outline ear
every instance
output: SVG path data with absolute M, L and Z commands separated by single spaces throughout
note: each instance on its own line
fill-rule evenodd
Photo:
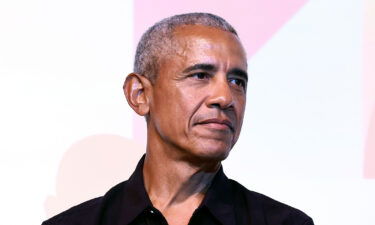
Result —
M 138 114 L 142 116 L 146 116 L 149 112 L 149 105 L 151 96 L 150 95 L 152 87 L 151 82 L 144 76 L 138 74 L 132 73 L 130 73 L 126 78 L 126 79 L 123 86 L 123 90 L 126 97 L 128 103 L 133 110 Z

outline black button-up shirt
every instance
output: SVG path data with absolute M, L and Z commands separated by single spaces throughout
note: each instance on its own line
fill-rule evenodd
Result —
M 195 211 L 190 219 L 189 224 L 220 225 L 248 224 L 255 225 L 313 225 L 312 219 L 302 212 L 298 210 L 256 192 L 250 191 L 235 181 L 227 179 L 221 167 L 213 180 L 201 204 Z M 42 223 L 42 225 L 153 225 L 167 225 L 167 221 L 160 212 L 152 204 L 145 189 L 143 179 L 143 168 L 144 156 L 138 164 L 135 171 L 128 180 L 117 185 L 107 192 L 104 196 L 90 200 L 72 208 Z

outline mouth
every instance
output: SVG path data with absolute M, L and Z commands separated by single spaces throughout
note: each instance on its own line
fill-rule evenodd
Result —
M 234 128 L 232 123 L 231 121 L 226 119 L 212 118 L 213 119 L 209 119 L 201 121 L 196 124 L 201 125 L 202 125 L 212 129 L 221 130 L 230 130 L 233 132 L 234 132 Z

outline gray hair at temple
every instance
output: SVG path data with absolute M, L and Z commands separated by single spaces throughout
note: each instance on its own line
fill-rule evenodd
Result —
M 160 59 L 172 50 L 173 46 L 172 42 L 174 29 L 179 26 L 188 25 L 201 25 L 215 28 L 230 32 L 237 36 L 237 33 L 233 27 L 221 17 L 208 13 L 189 13 L 187 14 L 181 14 L 166 18 L 155 24 L 146 31 L 142 36 L 138 44 L 135 56 L 134 67 L 134 72 L 138 74 L 143 75 L 153 81 L 158 73 Z

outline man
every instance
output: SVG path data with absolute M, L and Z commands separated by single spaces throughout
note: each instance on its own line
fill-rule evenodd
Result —
M 124 84 L 124 93 L 129 104 L 136 113 L 146 118 L 147 126 L 147 143 L 146 154 L 141 160 L 132 176 L 126 181 L 114 187 L 102 197 L 94 199 L 72 208 L 43 223 L 48 224 L 100 225 L 109 224 L 176 224 L 180 225 L 193 224 L 208 224 L 301 225 L 313 225 L 312 219 L 300 211 L 271 199 L 265 196 L 248 190 L 236 182 L 227 178 L 224 174 L 220 162 L 226 158 L 239 137 L 246 103 L 247 63 L 245 52 L 234 29 L 223 19 L 211 14 L 201 13 L 192 13 L 170 17 L 154 25 L 143 36 L 137 48 L 135 59 L 134 73 L 129 74 Z

